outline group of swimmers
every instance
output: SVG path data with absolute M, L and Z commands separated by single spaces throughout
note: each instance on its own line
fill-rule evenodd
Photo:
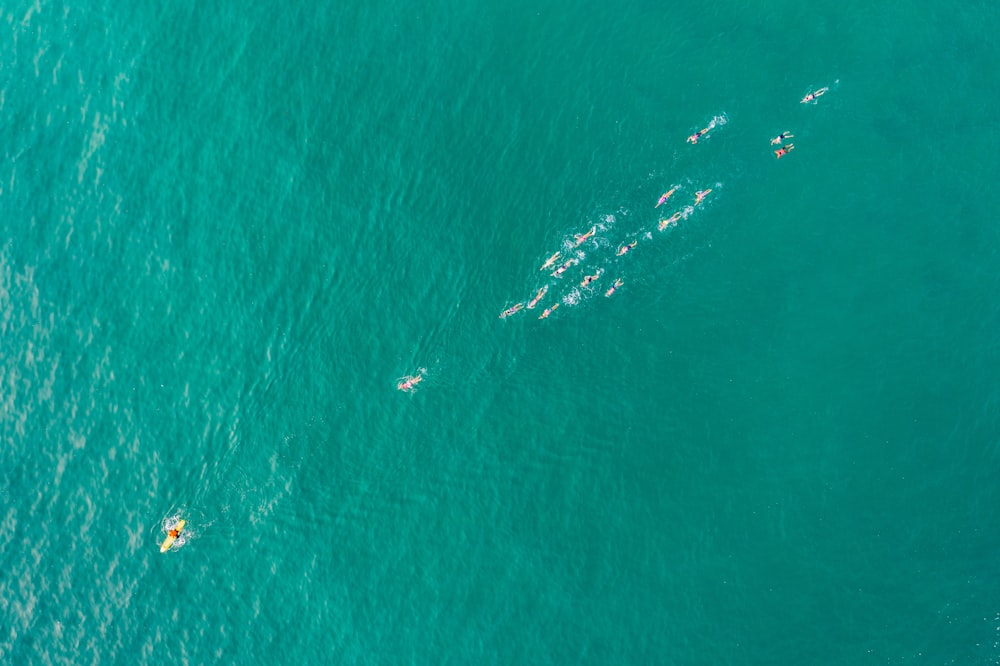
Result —
M 540 270 L 545 271 L 557 267 L 549 273 L 555 278 L 561 277 L 568 270 L 579 263 L 579 257 L 569 257 L 563 261 L 562 251 L 558 251 L 549 256 L 541 265 Z M 528 302 L 519 302 L 507 308 L 500 313 L 499 318 L 505 319 L 525 309 L 533 309 L 548 291 L 548 284 L 539 289 L 535 296 Z M 678 211 L 668 218 L 659 221 L 659 230 L 663 231 L 667 226 L 675 225 L 692 210 L 693 206 L 688 206 L 687 209 Z M 574 234 L 571 246 L 576 249 L 586 240 L 596 236 L 598 226 L 594 225 L 586 233 Z M 578 285 L 583 288 L 590 288 L 603 275 L 603 270 L 599 269 L 591 274 L 585 274 Z M 618 258 L 636 249 L 639 240 L 634 239 L 619 246 L 616 252 Z M 681 186 L 675 185 L 659 197 L 655 207 L 657 208 L 666 203 Z M 694 206 L 699 206 L 711 192 L 711 188 L 695 191 Z M 610 297 L 624 284 L 621 278 L 616 278 L 613 284 L 605 292 L 605 297 Z M 541 312 L 538 319 L 546 319 L 559 307 L 557 303 Z
M 712 191 L 712 188 L 695 191 L 693 204 L 675 212 L 669 217 L 659 221 L 658 228 L 661 232 L 669 226 L 675 225 L 692 211 L 695 206 L 700 206 Z M 539 289 L 534 298 L 527 302 L 519 302 L 501 312 L 498 318 L 505 319 L 525 309 L 533 309 L 548 291 L 548 284 Z M 551 273 L 552 277 L 558 278 L 581 261 L 576 257 L 570 257 L 558 265 Z M 595 224 L 588 232 L 573 235 L 572 247 L 577 248 L 586 240 L 596 235 L 597 228 Z M 545 271 L 550 269 L 563 259 L 562 251 L 556 251 L 542 263 L 540 270 Z M 578 286 L 589 289 L 601 276 L 603 271 L 599 269 L 592 274 L 586 274 Z M 654 208 L 658 208 L 669 200 L 682 186 L 674 185 L 660 196 Z M 615 255 L 620 257 L 634 250 L 639 242 L 634 239 L 619 246 Z M 616 278 L 613 284 L 605 292 L 605 297 L 610 297 L 624 284 L 621 278 Z M 546 320 L 560 305 L 557 303 L 542 312 L 538 318 Z M 716 125 L 714 121 L 702 134 Z
M 710 188 L 696 191 L 693 203 L 658 221 L 658 230 L 663 231 L 672 226 L 676 226 L 681 219 L 685 219 L 696 207 L 701 205 L 713 190 Z M 570 256 L 564 260 L 561 250 L 547 258 L 540 267 L 541 271 L 553 269 L 550 274 L 557 279 L 580 262 L 580 258 Z M 519 302 L 501 312 L 498 318 L 505 319 L 521 311 L 534 309 L 546 295 L 549 289 L 548 285 L 543 285 L 528 302 Z M 795 136 L 790 131 L 783 131 L 770 140 L 771 146 L 778 146 L 774 152 L 777 159 L 785 156 L 795 148 L 794 144 L 785 142 Z M 687 142 L 695 145 L 719 125 L 728 122 L 723 114 L 712 119 L 707 126 L 688 137 Z M 416 375 L 401 377 L 397 384 L 398 391 L 413 392 L 424 377 L 425 369 L 421 368 Z M 583 234 L 574 234 L 572 243 L 567 243 L 567 247 L 576 248 L 597 234 L 597 225 L 593 226 Z M 817 99 L 830 90 L 827 86 L 806 93 L 800 103 L 817 103 Z M 680 185 L 673 185 L 657 199 L 654 209 L 664 205 L 680 189 Z M 579 287 L 590 288 L 602 275 L 604 270 L 598 269 L 592 274 L 585 274 Z M 615 256 L 620 257 L 634 250 L 638 244 L 638 239 L 619 246 Z M 605 292 L 605 297 L 611 297 L 624 283 L 621 278 L 617 278 Z M 561 304 L 557 301 L 542 311 L 537 319 L 547 319 Z
M 781 133 L 771 141 L 771 145 L 779 145 L 778 149 L 773 151 L 777 160 L 785 156 L 795 148 L 794 144 L 789 143 L 782 145 L 783 140 L 794 137 L 791 133 L 786 131 Z M 719 124 L 719 118 L 724 120 L 725 116 L 721 116 L 713 119 L 708 126 L 696 132 L 687 138 L 687 142 L 693 144 L 697 144 L 699 140 L 706 135 Z M 829 91 L 829 87 L 823 87 L 807 93 L 799 103 L 807 103 L 816 104 L 818 99 Z M 670 190 L 662 196 L 656 206 L 657 207 L 665 202 L 674 191 Z

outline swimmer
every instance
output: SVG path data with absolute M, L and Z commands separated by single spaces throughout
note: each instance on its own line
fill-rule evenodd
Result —
M 533 309 L 535 306 L 547 292 L 548 286 L 546 285 L 539 289 L 536 295 L 527 305 L 527 309 Z
M 621 256 L 625 254 L 637 246 L 637 241 L 632 241 L 631 243 L 624 245 L 619 248 L 617 252 L 617 256 Z
M 614 294 L 617 289 L 623 285 L 623 281 L 620 278 L 615 280 L 614 284 L 606 291 L 605 296 L 609 297 Z
M 404 392 L 411 392 L 415 390 L 416 385 L 422 381 L 423 377 L 421 373 L 424 369 L 420 369 L 417 375 L 404 377 L 397 385 L 397 389 Z
M 577 263 L 578 259 L 569 259 L 552 273 L 552 277 L 558 277 L 569 268 Z
M 556 252 L 549 258 L 544 262 L 540 269 L 541 270 L 545 270 L 551 267 L 559 258 L 561 254 L 560 252 Z
M 657 208 L 668 200 L 671 195 L 677 190 L 677 186 L 673 186 L 670 190 L 666 192 L 660 197 L 658 203 L 653 208 Z
M 559 303 L 555 303 L 554 305 L 549 308 L 545 309 L 542 314 L 537 319 L 544 319 L 549 317 L 551 313 L 555 311 L 559 307 Z
M 589 286 L 592 282 L 596 281 L 601 275 L 601 271 L 599 271 L 594 274 L 586 276 L 581 283 L 580 286 L 583 287 Z
M 658 227 L 660 231 L 665 230 L 667 226 L 676 225 L 682 217 L 682 212 L 679 211 L 674 213 L 671 217 L 667 219 L 661 220 Z
M 504 319 L 513 314 L 521 310 L 524 306 L 524 302 L 520 302 L 502 312 L 499 316 L 499 318 Z
M 815 104 L 818 97 L 824 95 L 829 89 L 828 87 L 824 87 L 809 93 L 802 99 L 800 103 L 807 103 L 811 102 Z
M 576 241 L 575 246 L 579 246 L 581 244 L 586 240 L 591 237 L 595 235 L 596 231 L 596 226 L 593 226 L 591 230 L 584 234 L 576 234 L 574 237 Z
M 695 205 L 699 205 L 704 199 L 712 190 L 708 189 L 702 191 L 696 192 Z
M 776 154 L 776 159 L 780 159 L 781 157 L 786 155 L 794 149 L 794 144 L 790 143 L 773 152 Z
M 771 145 L 775 145 L 780 144 L 783 140 L 795 137 L 794 135 L 787 131 L 781 133 L 776 137 L 770 140 Z
M 687 142 L 694 144 L 696 144 L 700 138 L 708 133 L 714 126 L 711 125 L 701 130 L 700 130 L 687 138 Z

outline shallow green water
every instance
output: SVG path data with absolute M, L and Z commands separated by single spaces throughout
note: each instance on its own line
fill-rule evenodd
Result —
M 0 219 L 1 446 L 0 659 L 10 663 L 361 663 L 968 664 L 1000 661 L 1000 587 L 995 580 L 1000 428 L 997 188 L 999 129 L 993 109 L 1000 9 L 990 3 L 730 3 L 665 9 L 661 3 L 408 3 L 385 1 L 318 7 L 170 2 L 141 10 L 105 3 L 24 3 L 2 11 Z M 164 525 L 179 515 L 189 520 L 182 546 L 161 556 Z M 537 267 L 556 250 L 580 262 L 557 279 Z M 796 151 L 776 162 L 767 139 L 789 129 Z M 545 300 L 502 321 L 496 315 L 545 286 Z M 425 368 L 412 396 L 396 391 L 397 378 Z M 718 125 L 696 146 L 684 139 L 716 117 Z M 797 102 L 820 85 L 831 89 L 815 106 Z M 685 219 L 661 232 L 658 221 L 689 206 Z M 680 189 L 658 210 L 656 198 L 673 184 Z M 594 227 L 594 237 L 573 248 L 573 237 Z M 695 190 L 713 191 L 693 208 Z

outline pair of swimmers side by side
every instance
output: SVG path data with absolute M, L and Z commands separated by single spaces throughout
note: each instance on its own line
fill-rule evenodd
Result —
M 525 308 L 532 310 L 548 291 L 548 285 L 545 285 L 540 288 L 534 297 L 526 304 L 523 302 L 519 302 L 503 311 L 499 316 L 499 318 L 504 319 L 516 313 Z
M 788 131 L 783 131 L 775 137 L 771 139 L 771 145 L 779 145 L 778 149 L 773 151 L 775 154 L 777 160 L 786 155 L 794 149 L 794 144 L 790 143 L 781 146 L 782 141 L 795 137 Z
M 675 226 L 685 215 L 693 210 L 690 206 L 684 211 L 677 211 L 668 218 L 660 220 L 658 224 L 658 230 L 663 231 L 670 226 Z M 694 206 L 699 206 L 713 190 L 711 188 L 695 192 Z
M 597 230 L 595 224 L 589 231 L 583 234 L 574 234 L 574 247 L 577 247 L 587 240 L 595 235 Z M 552 267 L 561 257 L 561 252 L 557 251 L 544 261 L 539 270 L 546 270 Z M 567 264 L 572 265 L 568 260 Z

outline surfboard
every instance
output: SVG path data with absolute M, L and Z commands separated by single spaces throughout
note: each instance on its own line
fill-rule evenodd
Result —
M 169 534 L 163 542 L 161 546 L 160 552 L 163 553 L 169 550 L 173 545 L 177 537 Z M 178 537 L 185 525 L 186 521 L 182 519 L 177 522 L 171 530 L 176 530 L 178 533 Z

